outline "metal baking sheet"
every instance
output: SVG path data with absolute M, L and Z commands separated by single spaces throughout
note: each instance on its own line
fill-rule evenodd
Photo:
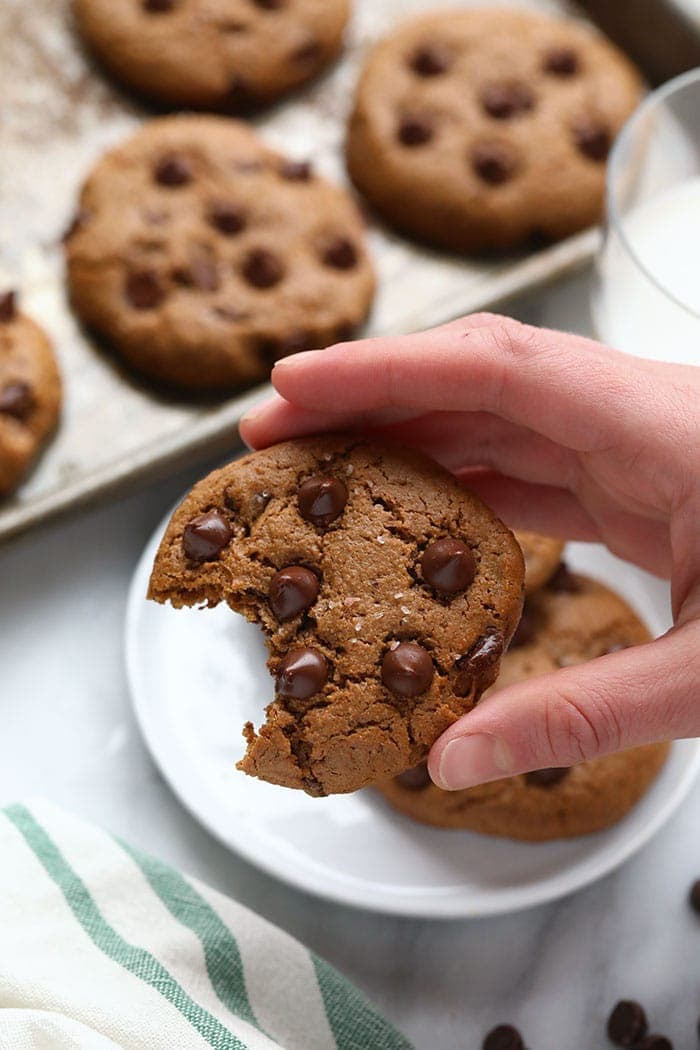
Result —
M 0 503 L 0 537 L 7 536 L 68 507 L 200 456 L 233 448 L 237 441 L 237 422 L 248 407 L 265 393 L 264 387 L 213 404 L 166 398 L 121 372 L 116 362 L 90 343 L 73 318 L 65 300 L 61 235 L 71 219 L 80 182 L 98 156 L 149 116 L 105 78 L 82 51 L 72 25 L 69 0 L 0 0 L 0 286 L 20 288 L 23 308 L 45 326 L 55 342 L 65 383 L 65 407 L 59 432 L 18 494 Z M 379 278 L 379 294 L 366 330 L 371 334 L 409 332 L 494 303 L 551 280 L 590 259 L 599 235 L 592 229 L 543 252 L 486 262 L 435 253 L 418 247 L 375 225 L 369 234 Z M 327 76 L 255 121 L 269 142 L 292 155 L 312 158 L 319 172 L 343 182 L 342 141 L 358 67 L 369 45 L 401 19 L 445 2 L 432 0 L 357 0 L 344 56 Z M 523 5 L 571 13 L 568 5 L 542 0 Z

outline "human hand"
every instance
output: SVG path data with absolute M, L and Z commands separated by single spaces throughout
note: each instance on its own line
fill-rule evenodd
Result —
M 240 425 L 243 438 L 254 448 L 309 433 L 354 429 L 419 447 L 460 477 L 512 526 L 571 539 L 603 542 L 617 555 L 671 581 L 674 627 L 659 640 L 506 688 L 454 723 L 433 746 L 428 764 L 432 778 L 443 788 L 456 789 L 534 769 L 567 766 L 613 751 L 667 739 L 700 735 L 700 369 L 639 360 L 577 336 L 529 327 L 503 317 L 480 313 L 415 336 L 366 340 L 287 358 L 276 364 L 272 379 L 279 396 L 253 410 Z

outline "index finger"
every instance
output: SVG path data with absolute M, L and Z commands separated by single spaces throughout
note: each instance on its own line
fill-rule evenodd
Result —
M 529 428 L 576 452 L 596 451 L 633 440 L 637 448 L 642 432 L 659 433 L 658 419 L 663 418 L 665 435 L 677 442 L 682 436 L 674 433 L 672 384 L 663 382 L 663 366 L 651 365 L 578 336 L 531 327 L 502 316 L 477 315 L 422 333 L 404 337 L 364 340 L 280 360 L 273 371 L 274 386 L 285 399 L 303 408 L 366 416 L 392 407 L 419 410 L 486 411 Z

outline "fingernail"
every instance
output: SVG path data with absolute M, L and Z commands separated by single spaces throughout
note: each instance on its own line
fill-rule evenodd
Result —
M 448 742 L 442 753 L 438 773 L 439 786 L 447 790 L 456 790 L 470 787 L 509 775 L 513 768 L 512 758 L 508 748 L 503 741 L 487 734 L 474 734 L 456 738 Z
M 303 365 L 319 351 L 302 351 L 279 359 L 273 366 L 273 372 L 289 371 Z

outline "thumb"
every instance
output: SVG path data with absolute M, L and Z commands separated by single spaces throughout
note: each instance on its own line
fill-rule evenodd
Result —
M 437 786 L 449 790 L 468 788 L 481 783 L 544 768 L 569 766 L 601 755 L 662 740 L 700 735 L 700 621 L 692 621 L 649 643 L 507 687 L 478 704 L 472 712 L 455 722 L 434 744 L 429 755 L 429 772 Z

